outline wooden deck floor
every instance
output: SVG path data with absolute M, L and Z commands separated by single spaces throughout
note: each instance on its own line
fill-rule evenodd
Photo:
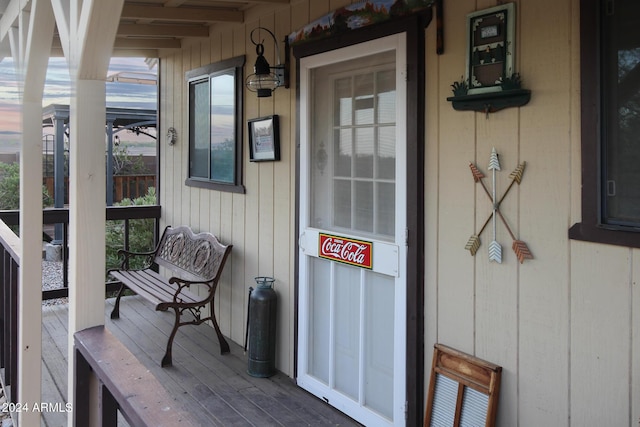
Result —
M 203 426 L 359 426 L 353 420 L 296 386 L 292 379 L 280 373 L 268 379 L 254 378 L 246 373 L 247 361 L 242 348 L 231 342 L 231 354 L 221 355 L 214 329 L 207 326 L 187 326 L 180 328 L 174 342 L 172 367 L 160 368 L 160 361 L 164 353 L 168 334 L 171 330 L 172 314 L 153 311 L 151 306 L 136 296 L 124 298 L 121 304 L 119 320 L 112 321 L 105 315 L 105 325 L 157 378 L 169 391 L 181 401 L 185 409 L 200 418 Z M 43 402 L 58 403 L 64 405 L 67 401 L 67 327 L 68 307 L 64 305 L 43 306 Z M 42 425 L 49 427 L 67 427 L 67 414 L 58 412 L 43 412 Z M 107 300 L 105 313 L 110 313 L 113 300 Z

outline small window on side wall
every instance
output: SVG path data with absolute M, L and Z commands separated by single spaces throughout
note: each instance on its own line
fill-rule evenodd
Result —
M 243 79 L 242 72 L 246 57 L 240 56 L 192 70 L 186 73 L 189 101 L 189 161 L 186 185 L 223 191 L 244 193 L 242 182 L 242 110 Z
M 640 146 L 637 142 L 640 129 L 640 39 L 636 35 L 637 17 L 640 13 L 640 3 L 636 0 L 581 0 L 580 5 L 581 31 L 581 98 L 582 220 L 571 227 L 569 237 L 573 239 L 640 248 L 640 173 L 638 167 L 640 160 Z

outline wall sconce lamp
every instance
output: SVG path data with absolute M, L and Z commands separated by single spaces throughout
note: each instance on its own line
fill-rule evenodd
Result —
M 273 91 L 279 87 L 283 86 L 289 88 L 289 52 L 288 38 L 285 36 L 285 63 L 281 65 L 280 58 L 280 51 L 274 34 L 268 29 L 261 27 L 257 27 L 252 30 L 250 34 L 251 41 L 256 47 L 257 58 L 254 67 L 254 74 L 249 75 L 245 82 L 247 89 L 252 92 L 256 92 L 258 97 L 270 97 Z M 273 38 L 277 57 L 277 64 L 272 68 L 263 55 L 264 51 L 263 39 L 258 44 L 254 39 L 254 32 L 257 30 L 263 30 L 270 34 Z

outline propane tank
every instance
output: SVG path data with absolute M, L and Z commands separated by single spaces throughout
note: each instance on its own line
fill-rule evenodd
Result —
M 276 326 L 277 304 L 277 296 L 273 287 L 274 279 L 269 277 L 256 277 L 255 280 L 257 285 L 256 289 L 252 290 L 249 297 L 248 324 L 248 374 L 255 377 L 268 377 L 275 374 Z

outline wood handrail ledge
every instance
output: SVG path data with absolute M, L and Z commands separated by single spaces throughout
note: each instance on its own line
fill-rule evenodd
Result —
M 161 205 L 146 205 L 144 206 L 110 206 L 106 207 L 106 219 L 110 220 L 135 219 L 160 218 L 161 214 Z M 45 208 L 43 211 L 43 224 L 69 223 L 69 208 Z M 19 225 L 19 210 L 4 210 L 0 212 L 0 219 L 8 225 Z
M 117 409 L 132 426 L 151 426 L 155 427 L 172 426 L 195 426 L 199 425 L 189 412 L 184 411 L 169 394 L 155 376 L 114 336 L 103 326 L 97 326 L 74 333 L 76 359 L 75 381 L 74 421 L 73 426 L 88 426 L 91 418 L 90 385 L 89 375 L 92 371 L 97 378 L 99 388 L 97 405 L 92 409 L 99 409 L 103 426 L 117 426 Z
M 0 220 L 0 241 L 6 250 L 10 253 L 11 257 L 16 263 L 19 267 L 20 263 L 20 259 L 21 241 L 19 237 L 14 233 L 4 221 Z

